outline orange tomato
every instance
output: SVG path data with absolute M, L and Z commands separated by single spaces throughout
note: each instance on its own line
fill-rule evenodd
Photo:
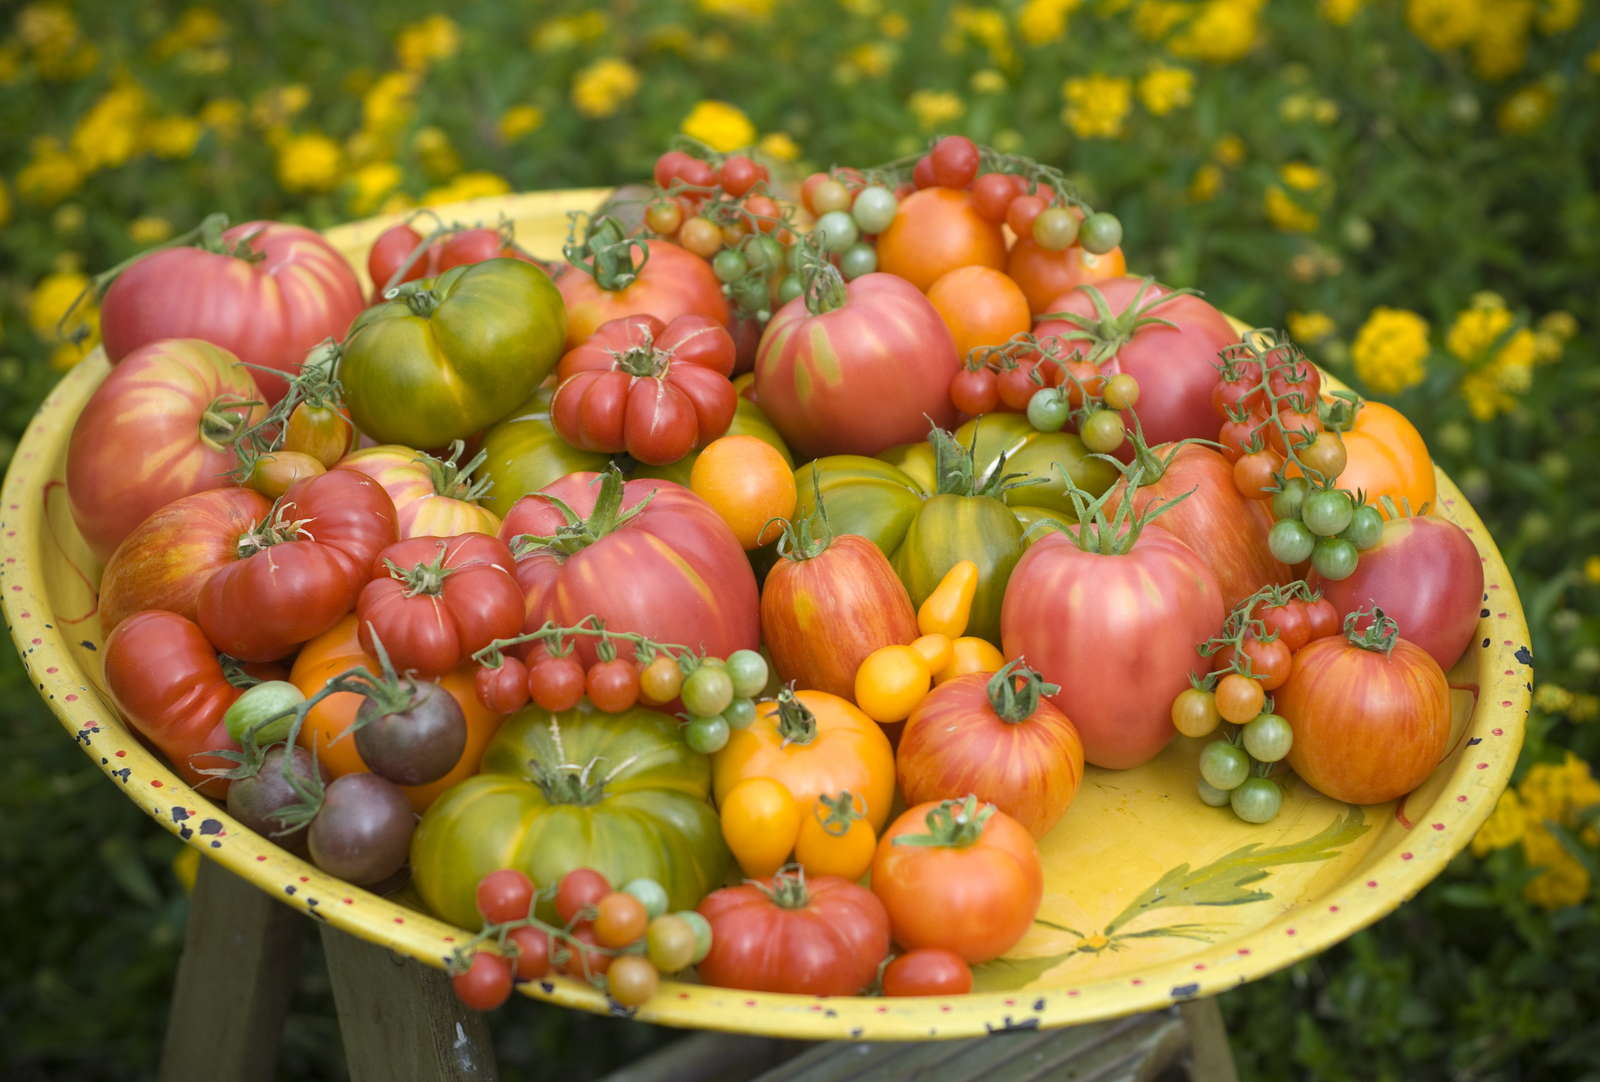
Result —
M 928 693 L 933 675 L 930 665 L 922 653 L 908 645 L 893 644 L 879 648 L 862 661 L 855 678 L 855 701 L 862 711 L 879 723 L 892 723 L 905 720 Z
M 1005 264 L 1005 240 L 1000 225 L 986 220 L 975 211 L 969 192 L 931 186 L 912 193 L 900 203 L 893 222 L 877 239 L 878 270 L 903 277 L 925 293 L 943 274 L 960 267 L 983 266 L 1000 270 Z
M 797 491 L 793 470 L 776 449 L 752 435 L 728 435 L 708 443 L 695 460 L 689 478 L 689 488 L 700 497 L 730 526 L 743 549 L 750 550 L 776 539 L 782 528 L 772 520 L 791 518 L 795 510 Z
M 794 854 L 807 876 L 837 875 L 852 881 L 860 879 L 868 870 L 874 857 L 877 838 L 868 821 L 864 801 L 849 792 L 820 798 L 801 820 L 794 846 Z
M 1102 255 L 1090 254 L 1076 244 L 1062 251 L 1045 249 L 1030 239 L 1024 238 L 1018 240 L 1011 250 L 1005 265 L 1006 272 L 1022 290 L 1034 315 L 1049 311 L 1049 305 L 1057 298 L 1081 284 L 1119 277 L 1126 273 L 1126 261 L 1120 246 Z
M 980 637 L 964 636 L 952 640 L 952 659 L 947 666 L 935 674 L 936 685 L 966 674 L 975 672 L 990 673 L 996 672 L 1005 662 L 1004 655 L 992 644 Z
M 961 267 L 941 275 L 929 288 L 926 295 L 950 330 L 960 356 L 965 357 L 975 348 L 1002 345 L 1014 335 L 1030 331 L 1032 323 L 1028 300 L 1019 286 L 1003 273 L 990 267 L 973 265 Z
M 1358 412 L 1352 428 L 1342 434 L 1348 460 L 1338 479 L 1339 487 L 1352 491 L 1363 490 L 1368 501 L 1389 517 L 1381 501 L 1388 495 L 1403 514 L 1408 503 L 1412 514 L 1437 500 L 1434 466 L 1424 440 L 1417 430 L 1400 412 L 1380 402 L 1367 401 Z
M 437 679 L 461 707 L 467 724 L 467 739 L 460 760 L 444 777 L 425 785 L 402 788 L 413 808 L 421 813 L 446 789 L 477 772 L 484 749 L 504 718 L 479 702 L 475 690 L 475 665 L 468 664 Z M 308 712 L 298 741 L 315 754 L 329 778 L 369 770 L 350 735 L 339 738 L 355 716 L 363 698 L 354 692 L 339 692 L 323 700 Z M 300 649 L 289 678 L 308 698 L 321 690 L 329 678 L 362 665 L 375 674 L 381 670 L 378 660 L 365 652 L 359 641 L 357 619 L 353 613 Z
M 895 778 L 893 750 L 882 729 L 850 701 L 822 691 L 781 692 L 777 700 L 760 703 L 756 721 L 745 729 L 732 731 L 728 744 L 713 758 L 713 791 L 719 807 L 731 789 L 745 778 L 767 777 L 785 785 L 801 808 L 809 808 L 821 797 L 847 791 L 862 797 L 875 832 L 885 823 L 893 797 Z

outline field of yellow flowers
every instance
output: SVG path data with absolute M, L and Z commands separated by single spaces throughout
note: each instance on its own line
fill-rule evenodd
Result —
M 94 273 L 219 211 L 327 226 L 350 218 L 524 189 L 600 185 L 642 178 L 669 138 L 680 131 L 722 150 L 749 146 L 782 171 L 893 158 L 950 131 L 1060 165 L 1090 200 L 1122 217 L 1131 267 L 1191 287 L 1252 324 L 1283 326 L 1339 377 L 1407 411 L 1486 518 L 1512 565 L 1533 629 L 1539 683 L 1518 778 L 1467 852 L 1401 912 L 1322 957 L 1224 997 L 1236 1054 L 1250 1079 L 1568 1078 L 1599 1073 L 1600 787 L 1600 444 L 1594 406 L 1600 399 L 1600 5 L 1584 0 L 635 0 L 485 5 L 447 15 L 396 0 L 351 5 L 34 2 L 0 12 L 0 468 L 44 392 L 97 341 L 93 304 L 65 316 Z M 0 761 L 0 919 L 12 933 L 0 970 L 0 1040 L 10 1079 L 133 1079 L 151 1074 L 185 905 L 170 838 L 129 809 L 57 734 L 9 650 L 0 650 L 0 699 L 10 750 Z M 497 1029 L 506 1078 L 580 1077 L 626 1060 L 665 1038 L 663 1033 L 519 1002 Z M 338 1056 L 327 992 L 310 964 L 285 1043 L 284 1077 L 328 1077 Z

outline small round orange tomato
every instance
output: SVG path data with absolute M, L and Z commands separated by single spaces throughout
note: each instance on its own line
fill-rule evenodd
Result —
M 302 400 L 291 412 L 285 424 L 283 450 L 306 453 L 319 460 L 326 467 L 330 468 L 353 449 L 355 441 L 355 427 L 346 412 Z
M 794 847 L 795 858 L 808 876 L 835 875 L 854 881 L 865 875 L 873 860 L 877 838 L 868 820 L 864 800 L 848 792 L 842 792 L 834 796 L 822 795 L 801 819 Z
M 1031 330 L 1032 321 L 1027 299 L 1020 287 L 1002 272 L 991 267 L 972 265 L 958 268 L 945 273 L 928 288 L 927 296 L 951 332 L 956 344 L 958 355 L 964 358 L 975 348 L 1001 345 L 1013 336 Z
M 1048 306 L 1056 299 L 1081 284 L 1119 277 L 1126 273 L 1126 262 L 1120 246 L 1102 255 L 1089 254 L 1080 245 L 1073 245 L 1064 250 L 1055 251 L 1044 248 L 1029 238 L 1022 238 L 1014 244 L 1005 265 L 1006 272 L 1021 288 L 1035 317 L 1050 310 Z
M 767 777 L 749 777 L 734 785 L 719 802 L 722 834 L 744 874 L 755 879 L 772 875 L 787 862 L 803 825 L 800 806 L 783 783 Z
M 284 494 L 290 486 L 301 480 L 324 473 L 326 469 L 320 461 L 311 455 L 294 451 L 278 451 L 262 455 L 254 461 L 246 482 L 247 486 L 270 499 L 276 499 Z
M 922 654 L 909 645 L 887 645 L 874 651 L 860 664 L 855 677 L 855 702 L 867 716 L 882 724 L 898 722 L 907 718 L 927 694 L 932 682 L 932 672 Z
M 983 266 L 1000 270 L 1005 264 L 1005 241 L 1001 227 L 976 213 L 969 192 L 934 186 L 916 191 L 900 202 L 893 222 L 877 239 L 878 270 L 902 277 L 924 292 L 948 271 L 967 266 Z
M 1005 662 L 1004 656 L 999 649 L 984 639 L 971 636 L 963 636 L 952 640 L 952 661 L 935 675 L 935 683 L 939 684 L 969 673 L 992 673 L 998 671 Z
M 1261 713 L 1265 700 L 1265 691 L 1261 682 L 1234 672 L 1226 675 L 1219 682 L 1215 690 L 1216 709 L 1223 719 L 1234 724 L 1245 724 Z
M 774 447 L 753 436 L 732 434 L 715 439 L 700 452 L 691 469 L 689 485 L 730 526 L 742 547 L 748 551 L 776 539 L 781 529 L 776 520 L 793 516 L 798 495 L 793 470 Z

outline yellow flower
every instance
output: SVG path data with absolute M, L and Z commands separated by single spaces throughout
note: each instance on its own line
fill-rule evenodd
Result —
M 1087 76 L 1069 78 L 1063 83 L 1062 93 L 1066 103 L 1062 111 L 1062 121 L 1080 138 L 1116 138 L 1121 135 L 1125 119 L 1131 106 L 1132 82 L 1124 77 L 1091 74 Z
M 1541 0 L 1540 8 L 1537 16 L 1537 25 L 1540 32 L 1549 35 L 1560 33 L 1569 30 L 1577 23 L 1583 12 L 1583 0 Z
M 1257 5 L 1236 0 L 1209 0 L 1168 41 L 1168 48 L 1175 56 L 1224 64 L 1239 60 L 1254 48 L 1260 30 Z
M 257 94 L 251 105 L 252 122 L 260 129 L 268 130 L 286 125 L 311 102 L 310 89 L 303 82 L 268 88 Z
M 194 7 L 186 10 L 172 27 L 152 45 L 151 54 L 157 60 L 165 60 L 181 52 L 202 48 L 224 39 L 228 34 L 228 26 L 216 11 L 207 7 Z
M 1194 73 L 1184 68 L 1158 64 L 1139 79 L 1137 91 L 1140 100 L 1146 109 L 1155 116 L 1164 116 L 1175 109 L 1191 105 L 1193 98 Z
M 1564 342 L 1569 340 L 1577 334 L 1579 327 L 1576 319 L 1569 311 L 1557 310 L 1548 313 L 1539 320 L 1538 329 L 1543 332 L 1551 334 Z
M 11 199 L 9 190 L 3 179 L 0 177 L 0 227 L 4 226 L 11 220 Z
M 960 118 L 965 112 L 965 105 L 955 93 L 946 91 L 918 90 L 910 95 L 907 105 L 920 127 L 925 130 L 940 128 Z
M 1189 4 L 1180 0 L 1141 0 L 1133 13 L 1133 25 L 1136 33 L 1150 42 L 1163 40 L 1193 14 Z
M 1327 21 L 1335 25 L 1342 26 L 1348 25 L 1364 4 L 1366 0 L 1319 0 L 1318 11 L 1320 16 Z
M 1537 358 L 1538 346 L 1533 332 L 1525 327 L 1515 327 L 1516 318 L 1499 298 L 1478 297 L 1471 306 L 1458 314 L 1447 335 L 1446 345 L 1450 352 L 1471 369 L 1462 380 L 1461 391 L 1472 414 L 1480 420 L 1487 420 L 1512 408 L 1515 403 L 1513 396 L 1525 392 L 1530 385 L 1532 368 Z
M 757 130 L 746 115 L 734 105 L 720 101 L 704 100 L 697 103 L 680 124 L 680 132 L 723 153 L 750 146 L 755 140 Z
M 605 11 L 592 9 L 578 14 L 558 16 L 541 23 L 533 32 L 530 39 L 531 48 L 539 52 L 552 52 L 561 51 L 603 37 L 609 28 L 609 21 Z
M 82 37 L 76 19 L 65 4 L 49 2 L 31 4 L 20 12 L 14 25 L 17 39 L 28 51 L 38 73 L 47 80 L 57 81 L 81 78 L 94 69 L 99 59 L 99 49 Z
M 1065 35 L 1068 16 L 1079 4 L 1081 0 L 1026 0 L 1017 16 L 1018 31 L 1025 44 L 1036 46 L 1058 41 Z
M 374 161 L 361 166 L 350 173 L 346 186 L 346 202 L 350 212 L 358 216 L 366 216 L 377 212 L 387 198 L 398 189 L 404 178 L 403 170 L 393 161 Z
M 394 135 L 410 120 L 418 80 L 414 75 L 400 70 L 380 75 L 362 96 L 363 127 L 381 137 Z
M 765 156 L 779 162 L 789 162 L 798 159 L 801 153 L 801 148 L 789 134 L 780 131 L 771 133 L 761 138 L 757 145 L 757 150 Z
M 434 181 L 444 181 L 460 172 L 462 165 L 459 155 L 445 132 L 437 126 L 428 126 L 417 130 L 412 137 L 411 147 L 426 174 Z
M 92 295 L 84 295 L 90 284 L 89 278 L 78 270 L 58 270 L 47 275 L 37 283 L 29 297 L 27 311 L 29 325 L 42 341 L 55 347 L 50 363 L 58 369 L 71 367 L 99 342 L 98 307 Z M 70 321 L 61 325 L 70 310 Z
M 1336 329 L 1334 322 L 1326 313 L 1316 310 L 1302 312 L 1296 311 L 1288 313 L 1286 317 L 1287 330 L 1293 340 L 1306 344 L 1314 344 L 1332 335 Z
M 1509 788 L 1502 792 L 1493 811 L 1476 832 L 1470 843 L 1473 854 L 1481 858 L 1491 851 L 1506 848 L 1521 841 L 1526 829 L 1526 817 L 1517 793 L 1514 789 Z
M 1541 82 L 1528 85 L 1514 92 L 1500 106 L 1496 114 L 1496 122 L 1501 131 L 1510 134 L 1528 134 L 1542 127 L 1549 118 L 1555 103 L 1554 91 L 1545 83 Z
M 1222 171 L 1216 164 L 1207 162 L 1201 165 L 1195 172 L 1190 181 L 1187 191 L 1187 196 L 1190 202 L 1197 203 L 1209 202 L 1214 199 L 1220 189 L 1222 180 Z
M 164 218 L 153 216 L 141 216 L 133 220 L 128 226 L 128 235 L 133 242 L 142 247 L 146 247 L 161 243 L 171 237 L 173 230 L 172 223 Z
M 85 174 L 75 159 L 65 151 L 58 139 L 46 136 L 37 138 L 32 142 L 32 158 L 17 174 L 15 181 L 18 197 L 23 201 L 39 207 L 50 208 L 82 185 Z
M 158 157 L 168 159 L 180 159 L 190 155 L 198 142 L 203 130 L 199 120 L 177 115 L 150 119 L 145 123 L 141 141 Z
M 1481 17 L 1480 0 L 1407 0 L 1405 16 L 1407 24 L 1414 35 L 1435 51 L 1447 51 L 1468 43 L 1477 31 Z
M 695 54 L 701 59 L 707 61 L 719 61 L 730 55 L 733 49 L 732 39 L 719 29 L 696 38 L 692 38 Z
M 223 140 L 230 140 L 237 136 L 242 127 L 244 114 L 244 104 L 235 98 L 218 98 L 207 102 L 200 110 L 199 119 L 201 123 L 218 134 Z
M 1329 178 L 1319 169 L 1306 163 L 1292 162 L 1280 167 L 1281 184 L 1270 186 L 1265 193 L 1264 205 L 1267 216 L 1276 229 L 1287 232 L 1313 232 L 1321 221 L 1313 204 L 1326 201 Z M 1291 191 L 1302 194 L 1292 196 Z
M 460 30 L 454 20 L 444 14 L 434 14 L 401 29 L 395 40 L 396 55 L 402 68 L 414 72 L 424 71 L 436 60 L 447 59 L 455 55 L 460 47 Z
M 279 183 L 286 191 L 324 192 L 335 188 L 343 174 L 343 157 L 341 149 L 335 141 L 320 133 L 307 133 L 288 137 L 278 149 L 277 176 Z
M 883 15 L 879 21 L 879 30 L 886 37 L 893 40 L 901 39 L 909 32 L 910 26 L 909 20 L 902 14 L 898 12 L 890 12 Z
M 1574 722 L 1586 722 L 1591 721 L 1600 716 L 1600 696 L 1590 693 L 1580 693 L 1574 696 L 1574 701 L 1568 712 L 1569 719 Z
M 124 81 L 116 84 L 102 95 L 78 121 L 71 139 L 71 146 L 74 156 L 85 172 L 122 165 L 138 150 L 141 122 L 147 103 L 145 92 L 135 83 Z
M 706 15 L 763 20 L 770 16 L 773 8 L 773 0 L 696 0 L 696 6 L 700 12 Z
M 1474 72 L 1480 77 L 1488 81 L 1500 81 L 1522 69 L 1526 62 L 1529 27 L 1532 15 L 1532 0 L 1500 0 L 1484 10 L 1478 30 L 1471 43 Z
M 52 228 L 59 234 L 68 235 L 73 234 L 81 230 L 86 220 L 86 214 L 82 205 L 77 203 L 68 203 L 59 206 L 51 218 Z
M 844 64 L 851 69 L 853 74 L 870 78 L 881 77 L 891 69 L 897 57 L 897 49 L 885 42 L 866 42 L 855 47 L 846 54 Z
M 1541 874 L 1524 887 L 1524 897 L 1542 908 L 1552 910 L 1581 903 L 1589 895 L 1590 881 L 1587 871 L 1548 829 L 1531 825 L 1522 838 L 1524 856 L 1530 866 L 1541 869 Z
M 1572 692 L 1558 685 L 1541 683 L 1534 690 L 1534 706 L 1545 713 L 1559 714 L 1564 713 L 1572 704 L 1574 697 Z M 1592 581 L 1600 583 L 1600 556 L 1590 556 L 1586 562 L 1585 571 L 1587 578 L 1591 563 L 1595 565 Z
M 580 114 L 590 118 L 604 118 L 615 114 L 621 106 L 635 95 L 640 85 L 640 74 L 629 62 L 617 57 L 606 57 L 594 61 L 580 70 L 574 78 L 571 93 L 574 104 Z
M 969 86 L 974 93 L 983 94 L 995 94 L 1002 93 L 1009 87 L 1005 77 L 997 70 L 986 68 L 975 72 L 969 80 Z
M 951 32 L 955 40 L 955 49 L 950 49 L 948 40 L 946 46 L 951 52 L 959 51 L 962 38 L 969 37 L 981 43 L 988 54 L 991 63 L 1004 68 L 1014 62 L 1015 56 L 1006 19 L 1002 12 L 994 8 L 957 4 L 951 11 Z
M 1591 584 L 1600 585 L 1600 555 L 1592 555 L 1585 560 L 1584 567 L 1584 576 Z
M 1357 333 L 1351 352 L 1356 375 L 1371 389 L 1381 394 L 1394 394 L 1419 384 L 1424 377 L 1429 349 L 1429 329 L 1427 321 L 1413 311 L 1380 306 L 1372 311 Z
M 1228 134 L 1221 137 L 1213 144 L 1212 155 L 1217 162 L 1226 167 L 1235 167 L 1242 163 L 1246 155 L 1247 149 L 1246 145 L 1241 137 L 1235 134 Z
M 537 106 L 526 104 L 511 106 L 501 115 L 498 125 L 499 136 L 503 142 L 510 143 L 539 129 L 544 124 L 544 111 Z
M 510 191 L 510 184 L 496 174 L 481 171 L 463 173 L 454 178 L 448 185 L 427 191 L 421 201 L 423 205 L 431 206 L 503 195 Z

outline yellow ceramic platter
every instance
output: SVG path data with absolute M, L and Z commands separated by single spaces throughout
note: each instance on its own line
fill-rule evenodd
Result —
M 1130 772 L 1089 771 L 1075 805 L 1041 845 L 1047 879 L 1038 923 L 1006 958 L 979 968 L 974 995 L 953 999 L 818 998 L 749 993 L 670 981 L 636 1016 L 655 1023 L 812 1039 L 964 1037 L 1007 1028 L 1066 1025 L 1120 1016 L 1219 992 L 1313 955 L 1386 915 L 1422 888 L 1468 841 L 1506 784 L 1520 748 L 1530 695 L 1531 661 L 1523 612 L 1504 562 L 1475 512 L 1441 472 L 1438 512 L 1469 531 L 1485 566 L 1485 596 L 1475 644 L 1450 673 L 1455 725 L 1449 754 L 1424 786 L 1397 804 L 1358 808 L 1336 803 L 1292 782 L 1280 816 L 1258 827 L 1200 803 L 1194 791 L 1200 741 L 1178 738 L 1157 760 Z M 72 421 L 108 369 L 98 351 L 68 374 L 47 398 L 23 437 L 0 494 L 0 589 L 6 621 L 39 693 L 77 744 L 135 804 L 183 840 L 291 906 L 364 938 L 439 967 L 468 933 L 402 904 L 347 885 L 243 828 L 186 784 L 123 726 L 103 689 L 96 591 L 99 570 L 68 513 L 64 481 L 65 454 Z M 573 191 L 529 194 L 443 208 L 446 220 L 514 220 L 519 241 L 541 256 L 555 257 L 566 234 L 566 211 L 595 207 L 603 192 Z M 526 987 L 530 995 L 592 1012 L 609 1009 L 601 993 L 570 979 L 556 978 Z M 350 224 L 328 234 L 363 276 L 365 249 L 394 218 Z

